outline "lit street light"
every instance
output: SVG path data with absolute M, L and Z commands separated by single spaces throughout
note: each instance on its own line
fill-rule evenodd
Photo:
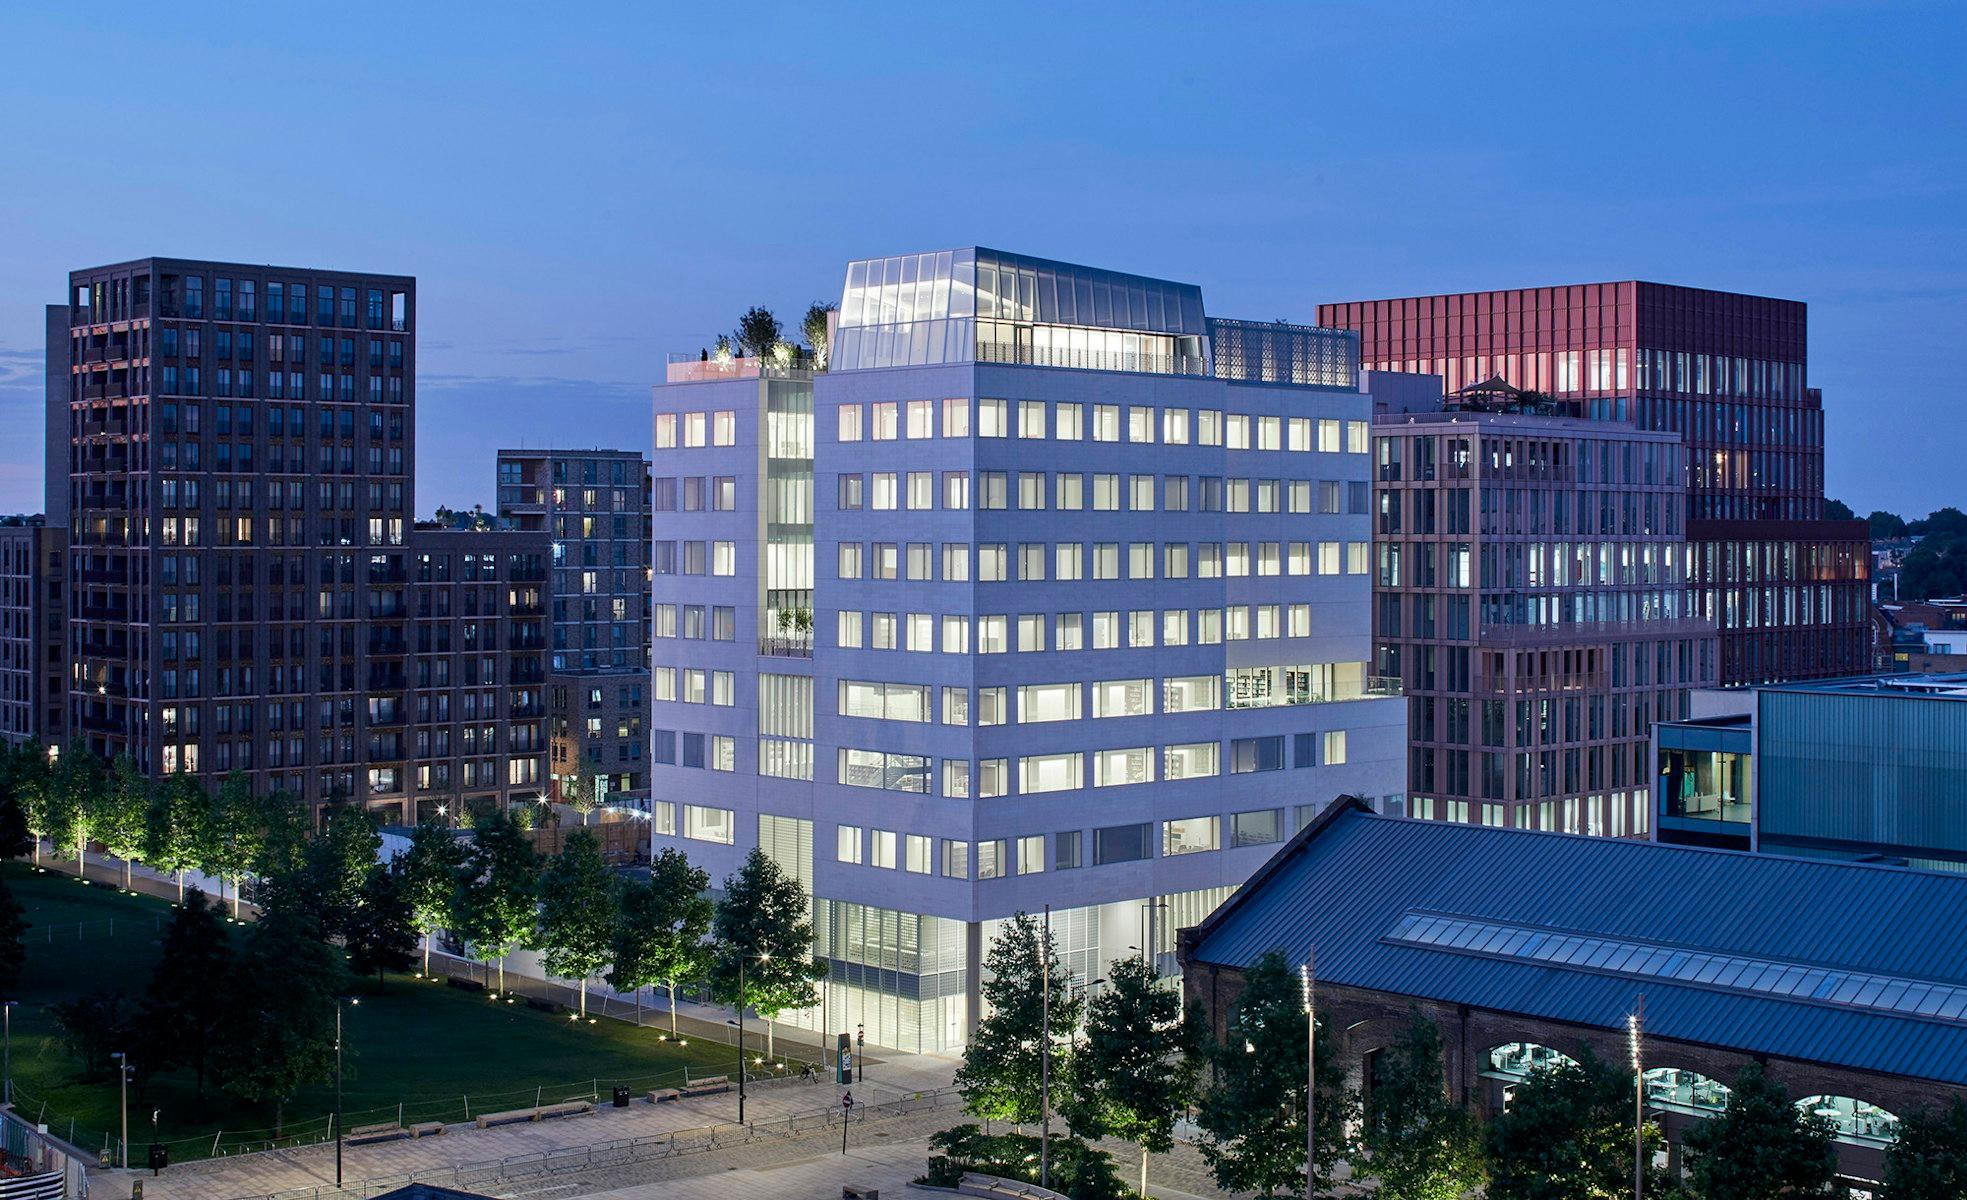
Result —
M 336 1187 L 341 1188 L 343 1180 L 343 1008 L 344 999 L 348 1005 L 359 1005 L 359 997 L 336 997 L 335 1054 L 335 1087 L 336 1091 L 334 1117 L 336 1157 Z
M 119 1073 L 121 1124 L 121 1141 L 120 1164 L 124 1169 L 128 1169 L 128 1081 L 133 1066 L 129 1061 L 126 1052 L 113 1052 L 110 1057 L 118 1063 Z

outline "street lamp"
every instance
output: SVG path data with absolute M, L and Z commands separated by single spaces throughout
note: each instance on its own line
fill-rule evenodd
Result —
M 3 1044 L 5 1049 L 0 1051 L 0 1057 L 4 1057 L 4 1064 L 0 1069 L 4 1074 L 4 1092 L 0 1094 L 0 1103 L 11 1108 L 12 1101 L 11 1078 L 11 1012 L 18 1002 L 14 1000 L 0 1001 L 0 1023 L 4 1024 Z
M 128 1169 L 128 1127 L 127 1086 L 132 1066 L 125 1052 L 113 1052 L 110 1057 L 118 1063 L 119 1073 L 121 1124 L 121 1167 Z
M 1633 1191 L 1634 1200 L 1643 1200 L 1644 1158 L 1644 1079 L 1641 1040 L 1644 1006 L 1644 998 L 1642 993 L 1637 995 L 1634 1009 L 1627 1021 L 1630 1061 L 1634 1073 L 1635 1093 L 1635 1135 Z
M 1043 936 L 1036 949 L 1037 963 L 1041 978 L 1041 1026 L 1040 1030 L 1041 1102 L 1040 1188 L 1049 1188 L 1050 1062 L 1050 1040 L 1049 1015 L 1050 1009 L 1049 966 L 1046 952 L 1050 945 L 1050 903 L 1043 907 Z
M 336 997 L 335 1052 L 335 1103 L 334 1118 L 336 1158 L 335 1165 L 337 1189 L 343 1185 L 343 1034 L 343 1004 L 359 1005 L 359 997 Z
M 1316 1080 L 1315 1031 L 1315 1010 L 1313 991 L 1315 952 L 1308 949 L 1306 962 L 1299 968 L 1303 1002 L 1307 1020 L 1307 1074 L 1305 1163 L 1307 1196 L 1312 1194 L 1314 1186 L 1315 1148 L 1315 1084 Z

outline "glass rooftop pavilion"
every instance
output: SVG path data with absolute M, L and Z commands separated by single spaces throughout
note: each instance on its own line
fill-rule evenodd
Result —
M 1348 388 L 1356 386 L 1357 334 L 1298 325 L 1207 318 L 1197 286 L 979 248 L 977 247 L 849 262 L 830 364 L 833 371 L 978 362 L 1195 376 Z

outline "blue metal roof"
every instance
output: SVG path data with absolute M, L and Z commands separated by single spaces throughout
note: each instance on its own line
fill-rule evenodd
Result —
M 1641 978 L 1575 966 L 1387 940 L 1413 911 L 1422 911 L 1703 952 L 1942 984 L 1967 986 L 1967 877 L 1927 871 L 1378 816 L 1344 799 L 1285 846 L 1250 882 L 1187 937 L 1186 961 L 1243 968 L 1272 949 L 1298 964 L 1314 946 L 1320 981 L 1612 1029 L 1622 1029 L 1637 992 L 1645 993 L 1646 1025 L 1654 1036 L 1967 1086 L 1967 1018 L 1946 1019 L 1657 977 Z

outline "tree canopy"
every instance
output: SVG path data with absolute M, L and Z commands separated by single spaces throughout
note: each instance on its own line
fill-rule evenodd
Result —
M 1481 1129 L 1473 1115 L 1447 1097 L 1441 1035 L 1436 1025 L 1415 1009 L 1403 1034 L 1380 1054 L 1371 1090 L 1364 1099 L 1361 1142 L 1368 1154 L 1355 1164 L 1355 1176 L 1376 1179 L 1381 1200 L 1456 1200 L 1480 1187 L 1483 1177 Z
M 713 993 L 729 1004 L 754 1009 L 769 1020 L 781 1012 L 808 1007 L 819 1002 L 815 983 L 826 971 L 813 957 L 814 932 L 810 916 L 810 901 L 801 885 L 762 850 L 754 846 L 740 870 L 724 879 L 724 896 L 717 902 L 712 919 L 716 948 L 709 975 Z M 740 960 L 743 964 L 743 993 L 738 988 Z
M 1086 1138 L 1112 1137 L 1135 1144 L 1140 1150 L 1140 1193 L 1147 1196 L 1149 1155 L 1171 1150 L 1174 1126 L 1195 1095 L 1204 1035 L 1200 1008 L 1184 1008 L 1179 990 L 1162 984 L 1144 955 L 1116 960 L 1109 968 L 1107 986 L 1088 1001 L 1084 1039 L 1070 1057 L 1068 1101 L 1063 1109 L 1075 1133 Z
M 982 994 L 989 1015 L 978 1021 L 954 1078 L 968 1112 L 986 1120 L 1003 1120 L 1022 1125 L 1037 1122 L 1041 1115 L 1041 1045 L 1050 1036 L 1057 1097 L 1064 1098 L 1068 1051 L 1084 1003 L 1058 953 L 1055 939 L 1050 938 L 1033 915 L 1021 912 L 1004 921 L 986 956 Z M 1050 1023 L 1044 1021 L 1044 990 L 1049 980 Z
M 1891 1200 L 1954 1200 L 1967 1195 L 1967 1104 L 1956 1096 L 1946 1108 L 1936 1111 L 1917 1111 L 1903 1115 L 1896 1140 L 1885 1155 L 1884 1194 Z
M 703 977 L 710 968 L 711 948 L 707 939 L 715 907 L 704 893 L 710 884 L 707 873 L 690 863 L 686 854 L 672 847 L 664 847 L 652 860 L 649 881 L 626 884 L 622 889 L 611 949 L 612 963 L 606 981 L 620 992 L 648 986 L 664 985 L 669 992 L 672 1036 L 678 1035 L 675 996 L 677 983 Z
M 1798 1109 L 1781 1085 L 1768 1079 L 1759 1063 L 1751 1062 L 1739 1072 L 1721 1115 L 1695 1124 L 1683 1137 L 1689 1186 L 1698 1200 L 1796 1200 L 1831 1196 L 1838 1163 L 1830 1120 Z
M 1634 1081 L 1627 1072 L 1585 1051 L 1575 1061 L 1565 1060 L 1538 1067 L 1516 1087 L 1508 1110 L 1491 1122 L 1486 1143 L 1489 1174 L 1487 1200 L 1550 1200 L 1567 1196 L 1582 1200 L 1615 1200 L 1632 1195 L 1634 1155 Z M 1659 1137 L 1657 1126 L 1647 1125 L 1648 1164 Z M 1654 1170 L 1648 1169 L 1647 1194 L 1658 1194 Z
M 540 879 L 540 899 L 537 940 L 545 969 L 555 977 L 578 980 L 581 1015 L 586 1016 L 586 981 L 607 964 L 616 928 L 616 879 L 602 856 L 599 842 L 590 830 L 578 827 L 567 836 L 558 855 L 549 861 Z

